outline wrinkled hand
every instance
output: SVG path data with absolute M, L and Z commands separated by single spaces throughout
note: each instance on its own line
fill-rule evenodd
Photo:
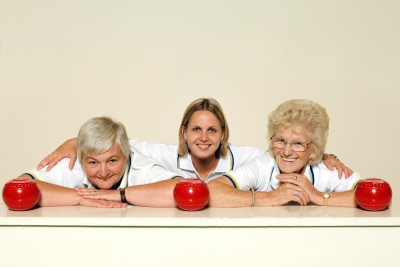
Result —
M 273 205 L 274 206 L 281 206 L 291 201 L 294 201 L 298 203 L 303 206 L 307 205 L 310 200 L 308 193 L 301 187 L 297 185 L 290 183 L 283 183 L 276 189 L 272 191 Z
M 304 193 L 305 194 L 309 197 L 309 201 L 319 205 L 322 200 L 322 193 L 317 190 L 305 175 L 293 173 L 288 173 L 290 174 L 280 174 L 275 177 L 285 184 L 283 185 L 290 184 L 297 186 L 302 189 L 304 190 L 300 192 L 300 195 Z
M 37 169 L 41 169 L 47 166 L 46 171 L 50 171 L 59 161 L 65 158 L 70 158 L 69 168 L 72 170 L 77 159 L 76 139 L 74 138 L 66 141 L 50 154 L 47 156 L 38 164 Z
M 343 175 L 344 175 L 346 179 L 350 177 L 353 173 L 353 171 L 344 164 L 334 157 L 328 154 L 325 159 L 324 162 L 325 166 L 330 170 L 333 171 L 335 167 L 336 168 L 338 172 L 339 179 L 341 179 Z
M 82 197 L 79 204 L 82 206 L 92 207 L 103 208 L 123 208 L 127 207 L 127 204 L 125 203 L 118 202 L 105 200 L 99 199 L 89 199 Z
M 120 192 L 117 190 L 98 190 L 91 188 L 75 188 L 76 193 L 86 199 L 100 200 L 104 200 L 123 203 L 121 201 Z

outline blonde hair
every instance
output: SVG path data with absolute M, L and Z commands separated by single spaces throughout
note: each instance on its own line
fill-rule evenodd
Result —
M 110 149 L 116 143 L 120 148 L 124 156 L 128 159 L 131 151 L 128 138 L 125 127 L 122 123 L 115 121 L 109 117 L 102 116 L 104 117 L 95 117 L 90 119 L 84 123 L 81 127 L 79 131 L 77 143 L 77 148 L 79 159 L 82 159 L 83 154 L 90 155 L 103 153 Z
M 215 99 L 211 98 L 200 98 L 195 100 L 187 107 L 185 111 L 180 125 L 179 132 L 179 138 L 178 155 L 182 156 L 186 155 L 189 151 L 189 149 L 184 138 L 183 132 L 182 130 L 183 128 L 187 129 L 190 119 L 195 112 L 205 110 L 210 111 L 218 120 L 221 126 L 224 138 L 215 154 L 217 156 L 215 157 L 226 156 L 228 151 L 229 129 L 226 118 L 223 111 L 221 106 Z
M 270 139 L 276 134 L 277 130 L 281 127 L 287 128 L 295 126 L 302 126 L 308 135 L 311 143 L 311 147 L 315 156 L 308 163 L 312 165 L 321 162 L 327 141 L 329 132 L 329 117 L 325 109 L 320 105 L 312 101 L 303 99 L 293 99 L 285 102 L 281 104 L 269 115 L 268 126 L 269 150 L 272 155 L 273 153 L 273 145 Z

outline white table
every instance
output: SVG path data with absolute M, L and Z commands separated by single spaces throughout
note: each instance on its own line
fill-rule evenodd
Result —
M 125 209 L 102 209 L 79 207 L 38 208 L 30 211 L 10 211 L 4 204 L 0 204 L 0 261 L 8 264 L 4 266 L 196 266 L 274 266 L 338 266 L 400 266 L 396 263 L 400 249 L 400 207 L 395 205 L 384 211 L 370 212 L 354 208 L 341 208 L 310 206 L 303 207 L 299 206 L 224 209 L 210 208 L 195 212 L 189 212 L 173 209 L 146 208 L 130 206 Z M 17 263 L 10 265 L 15 258 Z

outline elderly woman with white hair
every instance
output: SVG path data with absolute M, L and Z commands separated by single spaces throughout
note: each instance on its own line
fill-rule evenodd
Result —
M 355 172 L 346 180 L 339 176 L 337 170 L 330 170 L 322 163 L 322 159 L 327 141 L 329 126 L 329 118 L 325 109 L 315 102 L 300 99 L 287 101 L 278 106 L 269 116 L 268 131 L 270 153 L 273 158 L 263 155 L 246 165 L 229 172 L 225 175 L 214 180 L 209 183 L 211 194 L 210 206 L 221 207 L 264 206 L 275 206 L 284 205 L 292 201 L 305 205 L 311 202 L 316 205 L 357 207 L 354 195 L 355 189 L 361 178 L 359 174 Z

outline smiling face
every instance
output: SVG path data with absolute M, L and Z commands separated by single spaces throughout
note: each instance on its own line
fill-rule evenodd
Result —
M 222 129 L 220 123 L 214 114 L 209 111 L 204 110 L 194 112 L 189 121 L 187 128 L 183 127 L 182 128 L 184 138 L 186 141 L 192 157 L 192 159 L 196 159 L 203 160 L 212 159 L 216 158 L 215 154 L 220 145 L 220 144 L 224 137 Z
M 279 168 L 282 173 L 303 173 L 305 167 L 308 163 L 310 158 L 315 156 L 310 145 L 310 141 L 306 129 L 301 126 L 293 126 L 286 128 L 280 127 L 272 139 L 271 142 L 278 139 L 285 142 L 283 148 L 278 148 L 274 147 L 273 151 L 276 162 Z M 305 151 L 301 152 L 297 152 L 292 149 L 298 150 L 296 148 L 299 144 L 303 144 Z
M 90 182 L 98 188 L 103 189 L 108 189 L 112 188 L 115 184 L 119 182 L 123 175 L 125 171 L 127 164 L 127 160 L 123 153 L 118 145 L 114 144 L 109 150 L 101 154 L 93 155 L 89 155 L 83 154 L 81 161 L 84 170 Z

